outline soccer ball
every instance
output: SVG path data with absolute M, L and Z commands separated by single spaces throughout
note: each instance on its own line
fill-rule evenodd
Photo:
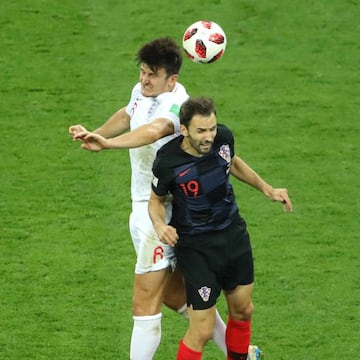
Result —
M 186 56 L 196 63 L 211 63 L 221 58 L 224 53 L 226 46 L 226 37 L 225 33 L 219 25 L 211 21 L 198 21 L 188 27 L 183 36 L 183 46 Z

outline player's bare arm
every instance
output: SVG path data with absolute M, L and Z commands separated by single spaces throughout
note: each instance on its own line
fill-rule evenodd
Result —
M 125 107 L 119 110 L 112 115 L 104 124 L 92 132 L 101 135 L 106 138 L 113 137 L 118 135 L 129 129 L 130 122 L 130 118 L 126 111 Z M 70 135 L 72 136 L 74 140 L 78 140 L 83 137 L 90 133 L 84 126 L 79 124 L 70 126 L 68 130 Z
M 134 148 L 154 143 L 156 141 L 166 136 L 170 135 L 174 133 L 174 127 L 172 122 L 168 119 L 160 118 L 155 120 L 148 124 L 140 126 L 134 130 L 114 138 L 110 139 L 110 144 L 111 148 Z
M 126 106 L 117 111 L 101 126 L 92 132 L 101 135 L 106 138 L 111 138 L 119 135 L 123 133 L 129 129 L 130 125 L 130 117 L 126 111 Z
M 166 224 L 165 219 L 165 207 L 164 203 L 166 198 L 161 196 L 156 195 L 153 190 L 151 193 L 149 204 L 148 206 L 149 214 L 154 226 L 154 228 L 160 240 L 164 243 L 173 246 L 177 243 L 178 237 L 177 232 L 175 228 L 171 226 Z
M 231 174 L 241 181 L 255 188 L 265 194 L 270 200 L 275 201 L 281 202 L 284 206 L 284 211 L 290 212 L 293 210 L 290 198 L 289 198 L 287 189 L 283 188 L 274 188 L 263 180 L 246 162 L 236 155 L 232 158 L 231 169 Z
M 97 133 L 93 133 L 86 131 L 77 133 L 74 138 L 83 142 L 82 147 L 83 148 L 90 151 L 99 151 L 105 149 L 126 149 L 135 148 L 153 143 L 161 138 L 174 133 L 174 128 L 173 124 L 169 119 L 159 118 L 148 124 L 139 127 L 131 131 L 113 138 L 107 139 Z

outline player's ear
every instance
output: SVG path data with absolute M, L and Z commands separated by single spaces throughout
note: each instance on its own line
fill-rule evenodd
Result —
M 168 85 L 170 89 L 173 88 L 173 87 L 177 81 L 178 79 L 178 74 L 172 74 L 172 75 L 168 77 Z
M 180 133 L 185 137 L 189 136 L 188 135 L 188 131 L 186 127 L 182 124 L 180 124 Z

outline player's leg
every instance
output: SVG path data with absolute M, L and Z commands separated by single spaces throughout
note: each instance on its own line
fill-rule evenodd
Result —
M 168 268 L 141 274 L 135 274 L 134 278 L 133 297 L 133 312 L 135 316 L 142 316 L 155 315 L 160 312 L 164 297 L 166 285 L 170 274 L 171 274 L 171 268 Z
M 132 335 L 130 353 L 134 355 L 131 359 L 140 359 L 144 360 L 153 358 L 148 354 L 154 354 L 160 342 L 161 336 L 161 306 L 164 299 L 167 306 L 187 318 L 187 314 L 186 297 L 183 278 L 179 270 L 172 271 L 176 260 L 174 250 L 172 247 L 162 244 L 158 239 L 147 215 L 147 203 L 133 203 L 133 212 L 130 218 L 130 228 L 134 245 L 138 255 L 134 285 L 133 304 L 134 325 Z M 216 312 L 215 323 L 214 342 L 226 355 L 225 334 L 226 326 L 218 312 Z M 144 339 L 147 339 L 145 347 Z
M 130 358 L 133 360 L 148 360 L 152 359 L 157 349 L 161 339 L 161 308 L 167 279 L 172 271 L 172 264 L 168 258 L 167 253 L 171 248 L 161 243 L 157 238 L 147 211 L 147 202 L 133 202 L 133 211 L 130 217 L 130 227 L 131 235 L 137 255 L 133 292 L 133 317 L 134 321 L 131 339 L 130 352 Z
M 169 263 L 161 261 L 164 256 L 164 248 L 159 248 L 155 245 L 148 247 L 144 247 L 144 241 L 149 237 L 153 237 L 153 228 L 147 212 L 147 202 L 133 202 L 133 210 L 130 216 L 129 223 L 131 236 L 137 256 L 133 292 L 133 325 L 130 348 L 130 359 L 135 360 L 152 360 L 157 349 L 161 338 L 161 307 L 166 279 L 171 272 Z M 159 261 L 162 266 L 155 268 L 151 265 Z
M 164 304 L 171 309 L 179 312 L 184 311 L 186 312 L 185 317 L 187 317 L 186 304 L 186 300 L 185 287 L 183 277 L 178 267 L 176 267 L 174 271 L 170 274 L 168 280 L 166 284 L 164 300 Z
M 186 296 L 185 285 L 183 276 L 177 266 L 175 270 L 167 282 L 167 286 L 165 292 L 165 296 L 164 303 L 170 308 L 176 311 L 184 317 L 188 318 L 188 313 L 186 301 Z M 218 346 L 223 353 L 226 354 L 227 350 L 226 351 L 225 336 L 226 326 L 218 311 L 216 309 L 215 318 L 215 324 L 214 328 L 213 339 L 214 343 Z M 175 253 L 174 248 L 170 248 L 167 252 L 167 256 L 169 257 L 169 263 L 172 263 L 173 259 L 175 259 Z M 172 210 L 170 204 L 167 204 L 166 210 L 166 214 L 167 222 L 171 219 Z
M 215 322 L 215 315 L 216 311 L 215 306 L 207 309 L 201 310 L 193 310 L 190 306 L 189 311 L 189 326 L 183 338 L 180 342 L 178 351 L 177 356 L 177 360 L 197 360 L 201 359 L 203 349 L 206 343 L 212 338 Z
M 165 294 L 165 289 L 167 289 L 169 305 L 175 310 L 177 310 L 184 305 L 185 301 L 182 279 L 177 272 L 173 272 L 176 260 L 174 252 L 172 247 L 161 243 L 151 225 L 147 227 L 143 215 L 143 220 L 137 230 L 137 235 L 140 239 L 137 261 L 135 268 L 135 276 L 133 300 L 133 305 L 134 315 L 139 316 L 155 315 L 161 311 L 161 306 L 164 300 Z M 177 282 L 172 284 L 171 279 Z M 170 296 L 170 292 L 175 293 Z
M 166 282 L 170 269 L 168 268 L 157 271 L 141 274 L 135 274 L 133 297 L 133 318 L 134 322 L 131 339 L 130 352 L 130 359 L 135 360 L 151 360 L 153 357 L 160 343 L 161 337 L 161 308 Z
M 226 354 L 226 347 L 224 343 L 225 335 L 225 325 L 216 310 L 216 303 L 221 291 L 221 287 L 217 280 L 217 276 L 209 264 L 209 259 L 212 259 L 207 250 L 205 244 L 208 240 L 208 234 L 196 238 L 196 242 L 192 237 L 187 238 L 183 237 L 179 246 L 175 247 L 178 265 L 182 272 L 185 280 L 189 317 L 189 326 L 188 330 L 180 344 L 178 354 L 178 359 L 188 358 L 193 359 L 201 358 L 201 353 L 206 342 L 212 338 L 215 340 L 214 333 L 215 328 L 220 333 L 219 340 L 222 344 L 219 348 Z M 219 331 L 219 327 L 215 322 L 221 323 L 222 335 Z M 193 244 L 199 241 L 198 245 Z
M 184 280 L 180 271 L 177 267 L 174 272 L 170 275 L 166 285 L 164 304 L 168 307 L 176 311 L 184 317 L 188 319 L 188 310 L 186 302 L 186 296 Z M 225 338 L 226 325 L 222 318 L 217 309 L 216 308 L 215 315 L 215 321 L 213 335 L 212 339 L 216 345 L 226 356 L 227 353 Z
M 247 358 L 251 337 L 251 321 L 254 307 L 251 296 L 253 288 L 253 284 L 237 286 L 234 291 L 224 291 L 228 306 L 229 315 L 226 333 L 226 342 L 228 350 L 228 359 L 241 359 L 246 360 Z
M 253 307 L 252 297 L 254 277 L 254 266 L 249 234 L 246 229 L 246 225 L 242 218 L 237 218 L 233 223 L 224 233 L 226 236 L 227 242 L 226 246 L 228 254 L 231 254 L 228 264 L 229 264 L 224 273 L 226 275 L 222 284 L 227 302 L 229 314 L 226 333 L 226 340 L 228 351 L 228 359 L 247 359 L 251 337 L 251 322 L 254 306 Z
M 152 358 L 156 351 L 161 339 L 161 305 L 166 298 L 166 305 L 188 319 L 188 312 L 186 304 L 186 298 L 183 278 L 179 270 L 171 271 L 171 265 L 164 269 L 142 273 L 148 267 L 144 265 L 148 256 L 145 255 L 155 246 L 151 246 L 152 240 L 141 243 L 136 270 L 139 273 L 135 275 L 133 299 L 133 305 L 134 325 L 132 334 L 130 351 L 132 360 L 140 359 L 144 360 Z M 226 354 L 225 333 L 226 328 L 225 324 L 215 309 L 215 330 L 216 335 L 213 339 L 218 347 Z M 168 259 L 172 257 L 167 254 L 167 257 L 163 257 L 161 261 L 152 265 L 153 269 L 157 269 L 165 264 L 164 258 Z M 160 251 L 166 254 L 168 250 L 164 249 Z M 159 252 L 158 244 L 155 251 Z

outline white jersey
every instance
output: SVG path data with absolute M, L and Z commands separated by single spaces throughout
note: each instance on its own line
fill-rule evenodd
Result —
M 161 94 L 155 98 L 151 97 L 146 97 L 141 94 L 141 86 L 139 82 L 134 87 L 132 91 L 131 98 L 126 108 L 126 112 L 130 117 L 130 130 L 133 130 L 143 125 L 150 123 L 156 119 L 161 118 L 166 118 L 173 122 L 174 126 L 174 134 L 170 135 L 158 140 L 154 143 L 137 148 L 129 149 L 131 168 L 131 195 L 132 201 L 148 201 L 150 197 L 152 176 L 152 165 L 159 148 L 173 138 L 179 135 L 179 130 L 180 126 L 179 119 L 179 112 L 181 104 L 189 97 L 185 89 L 180 83 L 176 83 L 175 87 L 172 92 L 166 92 Z

